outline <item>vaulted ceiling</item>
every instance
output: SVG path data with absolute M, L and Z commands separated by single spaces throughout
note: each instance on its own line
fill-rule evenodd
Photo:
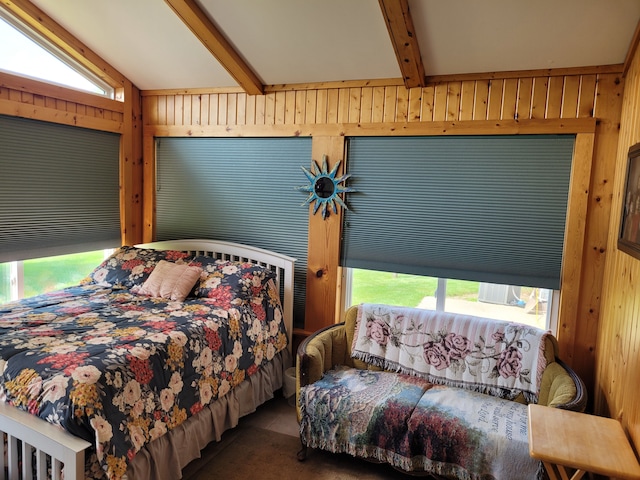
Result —
M 271 85 L 402 78 L 408 87 L 421 85 L 434 76 L 493 72 L 600 66 L 624 63 L 640 19 L 640 0 L 211 0 L 30 0 L 35 6 L 143 90 L 241 87 L 249 93 L 258 93 Z

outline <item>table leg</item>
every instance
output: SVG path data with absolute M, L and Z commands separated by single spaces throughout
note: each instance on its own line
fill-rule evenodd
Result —
M 556 465 L 548 462 L 543 462 L 546 470 L 549 476 L 550 480 L 580 480 L 586 472 L 580 469 L 576 470 L 574 474 L 570 478 L 564 466 L 560 465 Z

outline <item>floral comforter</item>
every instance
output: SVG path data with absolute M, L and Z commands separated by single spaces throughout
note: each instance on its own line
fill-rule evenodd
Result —
M 67 289 L 0 306 L 0 393 L 7 402 L 49 421 L 94 444 L 101 471 L 93 474 L 106 474 L 109 479 L 121 479 L 129 462 L 144 445 L 174 428 L 253 374 L 288 344 L 277 294 L 272 288 L 268 295 L 252 302 L 223 309 L 211 298 L 189 298 L 183 302 L 136 295 L 126 288 L 120 289 L 91 284 Z

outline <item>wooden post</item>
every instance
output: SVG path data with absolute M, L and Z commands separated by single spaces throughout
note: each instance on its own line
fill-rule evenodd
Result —
M 314 216 L 312 207 L 310 207 L 306 291 L 305 324 L 304 332 L 313 332 L 325 326 L 335 323 L 336 302 L 338 297 L 340 243 L 343 212 L 341 207 L 336 215 L 332 213 L 324 220 L 319 210 Z M 337 161 L 341 161 L 340 170 L 336 173 L 340 175 L 344 170 L 344 151 L 345 145 L 344 136 L 331 137 L 313 137 L 312 156 L 317 163 L 321 164 L 323 156 L 327 156 L 329 171 Z

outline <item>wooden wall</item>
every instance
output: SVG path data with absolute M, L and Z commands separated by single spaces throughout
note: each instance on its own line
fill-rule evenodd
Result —
M 516 72 L 480 76 L 464 75 L 436 78 L 425 88 L 406 89 L 396 80 L 272 86 L 261 96 L 250 96 L 234 90 L 142 91 L 144 162 L 144 242 L 154 237 L 154 136 L 312 136 L 314 161 L 326 153 L 331 164 L 343 158 L 345 136 L 370 135 L 470 135 L 558 133 L 576 133 L 577 137 L 570 194 L 558 335 L 563 356 L 592 387 L 602 281 L 607 242 L 623 85 L 620 66 L 577 70 Z M 311 331 L 333 322 L 340 307 L 336 290 L 340 284 L 339 253 L 340 217 L 335 215 L 323 222 L 312 216 L 310 221 L 307 287 L 306 331 Z M 325 274 L 320 277 L 314 275 L 319 269 Z
M 617 249 L 617 240 L 627 164 L 627 154 L 630 146 L 640 142 L 640 49 L 638 49 L 625 78 L 625 87 L 619 139 L 615 167 L 615 177 L 608 243 L 597 350 L 597 369 L 595 393 L 595 403 L 596 413 L 618 419 L 623 423 L 635 446 L 636 451 L 640 451 L 640 406 L 638 400 L 638 389 L 640 381 L 640 260 Z
M 95 95 L 91 95 L 65 88 L 51 85 L 41 82 L 0 72 L 0 112 L 7 115 L 15 115 L 39 120 L 78 126 L 122 134 L 124 129 L 124 103 Z

